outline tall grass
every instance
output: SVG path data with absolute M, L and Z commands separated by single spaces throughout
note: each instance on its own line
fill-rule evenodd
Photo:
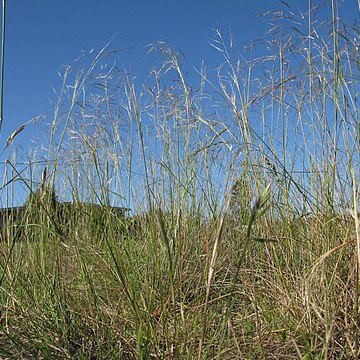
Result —
M 199 84 L 188 78 L 179 55 L 162 42 L 149 49 L 162 55 L 164 63 L 151 71 L 147 83 L 141 86 L 131 74 L 109 65 L 109 47 L 102 49 L 87 69 L 68 67 L 64 71 L 45 149 L 37 150 L 23 166 L 14 154 L 10 154 L 2 192 L 10 204 L 19 183 L 31 194 L 38 194 L 40 174 L 45 164 L 50 171 L 46 184 L 55 187 L 59 200 L 76 202 L 66 216 L 55 216 L 48 196 L 30 197 L 26 215 L 17 221 L 9 221 L 2 233 L 0 265 L 0 353 L 2 358 L 52 358 L 229 359 L 359 359 L 359 222 L 358 218 L 359 128 L 359 29 L 341 22 L 339 4 L 334 2 L 316 8 L 310 0 L 306 14 L 284 3 L 281 12 L 267 15 L 272 26 L 266 36 L 239 53 L 233 41 L 218 31 L 212 45 L 223 59 L 215 72 L 204 67 L 198 71 Z M 126 218 L 114 215 L 108 205 L 132 207 L 133 215 Z M 103 204 L 103 212 L 97 207 L 83 208 L 82 202 Z

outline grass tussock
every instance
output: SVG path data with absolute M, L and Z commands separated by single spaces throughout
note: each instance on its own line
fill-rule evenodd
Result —
M 163 42 L 150 48 L 164 58 L 162 65 L 152 70 L 147 83 L 141 86 L 131 74 L 106 65 L 110 55 L 107 48 L 102 49 L 86 70 L 68 66 L 64 71 L 46 144 L 22 162 L 14 150 L 14 139 L 7 146 L 8 159 L 2 187 L 4 206 L 14 205 L 16 192 L 29 194 L 20 217 L 17 212 L 2 219 L 0 266 L 0 358 L 8 359 L 358 359 L 360 355 L 359 274 L 360 244 L 358 212 L 359 136 L 359 32 L 357 24 L 343 24 L 339 3 L 307 8 L 305 14 L 286 3 L 277 14 L 268 14 L 272 26 L 267 35 L 239 53 L 219 30 L 212 44 L 221 57 L 221 65 L 214 71 L 203 67 L 197 71 L 199 85 L 190 81 L 178 55 Z M 132 214 L 114 213 L 112 206 L 131 208 Z M 48 177 L 39 181 L 44 164 L 48 169 Z

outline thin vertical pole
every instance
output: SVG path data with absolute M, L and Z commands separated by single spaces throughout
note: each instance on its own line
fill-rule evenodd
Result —
M 0 86 L 0 133 L 1 131 L 3 120 L 3 104 L 4 82 L 5 54 L 5 31 L 6 11 L 6 0 L 2 0 L 2 23 L 1 50 L 1 65 Z

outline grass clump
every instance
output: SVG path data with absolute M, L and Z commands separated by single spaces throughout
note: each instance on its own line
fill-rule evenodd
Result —
M 1 195 L 11 204 L 14 191 L 20 183 L 30 193 L 23 215 L 4 224 L 0 263 L 0 356 L 4 358 L 135 359 L 299 359 L 359 359 L 359 277 L 358 158 L 359 89 L 358 28 L 340 22 L 338 3 L 333 2 L 318 13 L 319 21 L 327 13 L 331 22 L 316 21 L 316 8 L 308 7 L 306 16 L 287 5 L 270 20 L 274 25 L 265 38 L 253 44 L 253 52 L 260 46 L 261 57 L 255 58 L 246 50 L 239 57 L 231 41 L 229 47 L 220 31 L 212 44 L 224 59 L 214 74 L 200 68 L 200 85 L 196 87 L 188 80 L 178 55 L 162 42 L 150 49 L 165 57 L 164 64 L 152 71 L 147 85 L 140 85 L 127 73 L 106 66 L 107 52 L 104 48 L 85 71 L 66 68 L 43 160 L 37 152 L 21 173 L 15 160 L 9 160 Z M 48 167 L 47 188 L 34 186 L 42 170 L 37 164 Z M 132 208 L 132 214 L 114 213 L 115 208 Z

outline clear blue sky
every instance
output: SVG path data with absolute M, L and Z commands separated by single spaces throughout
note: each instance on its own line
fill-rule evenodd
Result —
M 130 48 L 118 54 L 117 66 L 129 69 L 141 79 L 150 69 L 152 61 L 146 53 L 146 48 L 149 44 L 159 41 L 167 42 L 170 47 L 184 54 L 187 68 L 199 68 L 203 60 L 208 70 L 217 67 L 222 61 L 218 53 L 209 45 L 209 41 L 215 38 L 214 28 L 227 33 L 231 30 L 234 39 L 235 47 L 239 48 L 248 41 L 264 35 L 269 26 L 263 18 L 256 16 L 262 13 L 287 8 L 286 2 L 274 0 L 130 0 L 7 0 L 7 19 L 5 77 L 4 119 L 0 140 L 0 153 L 4 145 L 7 137 L 21 125 L 37 115 L 44 114 L 49 123 L 54 109 L 50 100 L 56 100 L 52 86 L 58 91 L 60 84 L 57 74 L 63 65 L 71 64 L 83 51 L 95 50 L 94 54 L 116 34 L 117 36 L 110 47 L 115 49 Z M 45 125 L 29 126 L 17 138 L 16 143 L 22 147 L 23 153 L 27 153 L 26 149 L 32 145 L 31 138 L 45 134 Z M 357 0 L 345 0 L 342 7 L 342 17 L 351 22 L 358 20 L 359 14 Z M 302 7 L 301 11 L 305 14 L 309 1 L 291 0 L 292 8 Z M 7 156 L 6 151 L 0 158 L 0 174 L 4 168 L 2 164 Z M 325 0 L 312 0 L 321 5 Z
M 57 73 L 62 65 L 67 65 L 80 55 L 81 50 L 100 49 L 115 34 L 119 34 L 113 43 L 113 48 L 132 48 L 118 57 L 118 63 L 140 75 L 143 69 L 148 70 L 145 46 L 155 41 L 166 41 L 173 49 L 184 52 L 187 65 L 198 67 L 203 59 L 209 67 L 218 65 L 220 60 L 215 58 L 216 53 L 207 42 L 214 37 L 214 29 L 218 28 L 226 32 L 231 28 L 235 41 L 241 44 L 266 32 L 266 22 L 256 16 L 268 10 L 276 10 L 286 6 L 278 1 L 252 0 L 113 0 L 7 0 L 7 30 L 5 82 L 4 117 L 0 146 L 2 148 L 5 140 L 18 126 L 38 114 L 51 114 L 52 106 L 48 99 L 55 99 L 50 85 L 58 86 Z M 356 9 L 356 1 L 347 0 L 349 4 L 343 7 L 348 16 L 358 16 Z M 27 129 L 19 139 L 25 143 L 30 133 Z M 293 5 L 307 6 L 307 1 L 292 1 Z
M 227 33 L 231 30 L 236 48 L 240 49 L 248 41 L 263 36 L 269 27 L 264 18 L 258 17 L 261 13 L 283 9 L 288 10 L 285 1 L 271 0 L 87 0 L 7 0 L 7 14 L 4 113 L 4 120 L 0 138 L 0 153 L 4 145 L 7 137 L 21 125 L 37 115 L 44 114 L 49 123 L 53 112 L 51 101 L 57 100 L 51 86 L 58 90 L 60 86 L 60 81 L 57 75 L 62 66 L 70 64 L 84 51 L 94 50 L 93 55 L 117 33 L 117 36 L 111 45 L 113 49 L 130 48 L 117 56 L 117 65 L 139 75 L 140 81 L 148 72 L 154 59 L 150 59 L 146 52 L 146 48 L 149 44 L 159 41 L 167 42 L 170 47 L 184 54 L 183 62 L 187 69 L 199 68 L 203 60 L 208 70 L 216 68 L 222 61 L 218 53 L 209 45 L 209 41 L 215 38 L 214 28 Z M 18 136 L 16 142 L 26 155 L 28 147 L 32 147 L 32 138 L 42 135 L 46 138 L 45 125 L 29 126 Z M 341 16 L 352 23 L 359 18 L 359 14 L 357 0 L 339 0 L 342 5 Z M 305 14 L 308 4 L 306 0 L 287 0 L 295 11 Z M 0 175 L 4 170 L 3 162 L 9 155 L 5 152 L 0 158 Z M 312 4 L 322 4 L 328 0 L 312 0 Z
M 118 63 L 138 74 L 146 67 L 147 58 L 145 46 L 155 41 L 165 41 L 173 48 L 184 53 L 186 62 L 191 66 L 199 67 L 202 59 L 211 66 L 215 52 L 207 43 L 214 35 L 214 29 L 219 28 L 226 32 L 231 28 L 235 39 L 241 43 L 261 34 L 265 29 L 265 22 L 255 16 L 274 7 L 277 2 L 254 0 L 134 0 L 130 1 L 120 0 L 63 0 L 59 1 L 39 0 L 13 0 L 7 2 L 7 28 L 4 120 L 1 138 L 1 148 L 9 134 L 13 132 L 20 124 L 41 113 L 51 114 L 52 106 L 48 99 L 55 99 L 50 85 L 58 86 L 57 73 L 62 65 L 67 65 L 80 55 L 81 50 L 88 51 L 92 48 L 99 50 L 114 34 L 118 34 L 112 46 L 114 49 L 132 47 L 117 58 Z M 32 129 L 28 129 L 18 138 L 24 143 Z

